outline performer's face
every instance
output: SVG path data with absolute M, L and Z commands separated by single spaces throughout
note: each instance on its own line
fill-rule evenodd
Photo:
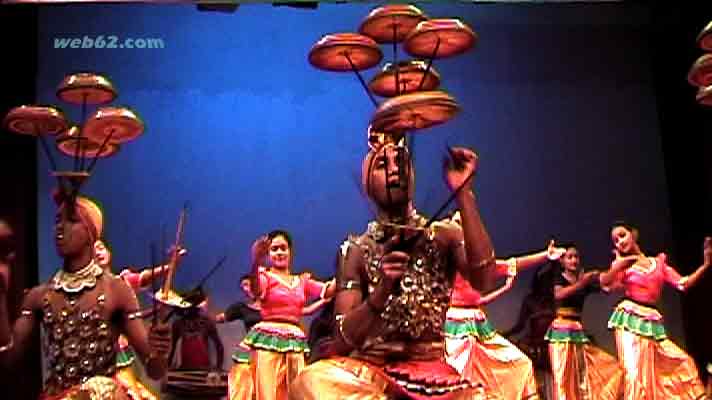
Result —
M 635 236 L 634 232 L 622 226 L 617 226 L 612 229 L 611 234 L 612 241 L 615 248 L 619 253 L 624 254 L 629 254 L 636 250 L 637 245 Z
M 87 248 L 91 248 L 91 236 L 86 226 L 81 221 L 77 211 L 70 214 L 67 207 L 61 207 L 56 214 L 55 235 L 55 242 L 58 253 L 61 257 L 65 257 L 77 255 Z
M 290 262 L 290 249 L 289 244 L 286 239 L 282 236 L 276 236 L 271 240 L 269 248 L 269 257 L 271 266 L 280 269 L 284 269 L 289 268 Z
M 407 203 L 409 200 L 409 185 L 412 179 L 401 180 L 401 173 L 411 174 L 413 170 L 405 171 L 400 171 L 401 165 L 409 169 L 410 160 L 406 159 L 402 164 L 398 157 L 408 157 L 407 153 L 403 151 L 399 151 L 393 146 L 388 146 L 377 152 L 371 161 L 369 181 L 369 193 L 373 200 L 378 204 L 385 207 Z
M 576 248 L 571 247 L 567 249 L 563 256 L 561 258 L 561 263 L 566 270 L 574 272 L 578 270 L 580 260 L 578 252 Z
M 109 265 L 111 261 L 111 253 L 109 249 L 108 249 L 103 241 L 97 241 L 94 245 L 94 249 L 95 259 L 98 264 L 103 267 Z

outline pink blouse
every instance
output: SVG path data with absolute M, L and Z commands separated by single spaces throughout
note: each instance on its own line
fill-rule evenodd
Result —
M 622 283 L 625 289 L 625 296 L 632 300 L 646 304 L 652 304 L 656 303 L 662 292 L 663 284 L 666 282 L 679 290 L 684 290 L 685 279 L 672 267 L 666 263 L 666 255 L 662 253 L 655 258 L 649 257 L 650 265 L 646 268 L 636 263 L 625 270 L 622 275 Z
M 457 273 L 454 280 L 453 289 L 451 296 L 450 305 L 454 307 L 474 307 L 479 304 L 481 297 L 481 293 L 473 288 L 467 280 Z
M 311 278 L 307 274 L 297 275 L 291 275 L 288 280 L 260 266 L 258 272 L 259 287 L 263 290 L 260 299 L 262 320 L 267 321 L 288 322 L 298 324 L 302 316 L 302 310 L 308 300 L 316 298 L 323 298 L 327 284 Z

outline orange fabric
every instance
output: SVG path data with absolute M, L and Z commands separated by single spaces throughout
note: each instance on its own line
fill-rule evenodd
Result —
M 362 361 L 351 358 L 341 357 L 337 357 L 319 361 L 306 367 L 291 386 L 290 400 L 390 400 L 395 398 L 390 395 L 389 381 L 380 369 Z M 471 389 L 453 393 L 449 400 L 486 400 L 485 394 L 479 389 Z
M 682 350 L 670 340 L 657 341 L 620 329 L 615 329 L 615 335 L 619 360 L 624 371 L 624 400 L 631 400 L 691 400 L 700 398 L 704 393 L 704 387 L 699 377 L 694 361 Z
M 549 351 L 552 373 L 552 400 L 618 400 L 622 392 L 622 371 L 614 357 L 587 343 L 559 342 L 550 342 Z
M 447 362 L 460 372 L 463 376 L 473 382 L 479 382 L 483 384 L 488 398 L 508 400 L 533 399 L 538 398 L 537 388 L 532 361 L 514 345 L 497 333 L 493 338 L 483 341 L 471 336 L 460 338 L 446 337 L 445 341 Z
M 118 370 L 115 376 L 115 381 L 127 392 L 130 399 L 135 400 L 156 400 L 159 398 L 151 392 L 146 386 L 137 379 L 131 367 L 130 366 Z
M 255 371 L 253 367 L 250 363 L 234 363 L 230 371 L 228 377 L 228 400 L 253 400 L 255 395 L 254 386 L 254 377 Z
M 257 400 L 286 400 L 289 395 L 291 382 L 297 377 L 304 367 L 305 364 L 304 353 L 298 352 L 286 352 L 282 353 L 278 352 L 257 349 L 253 354 L 253 359 L 255 371 L 255 394 Z

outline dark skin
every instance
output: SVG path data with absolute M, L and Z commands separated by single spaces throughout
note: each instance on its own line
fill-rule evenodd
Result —
M 110 323 L 110 334 L 115 342 L 120 334 L 124 334 L 145 365 L 148 375 L 154 379 L 160 379 L 165 373 L 167 366 L 167 355 L 170 349 L 170 329 L 168 325 L 162 324 L 153 325 L 149 333 L 140 319 L 129 319 L 127 315 L 138 310 L 139 306 L 134 293 L 123 280 L 113 278 L 105 273 L 98 278 L 97 286 L 81 293 L 76 306 L 83 310 L 97 306 L 97 295 L 102 292 L 106 298 L 102 317 Z M 10 324 L 8 315 L 7 300 L 10 278 L 10 263 L 6 260 L 0 260 L 0 344 L 9 343 L 11 336 L 15 345 L 6 352 L 0 353 L 0 364 L 10 368 L 21 355 L 25 353 L 34 330 L 38 328 L 43 307 L 42 301 L 46 294 L 52 294 L 52 299 L 57 299 L 51 308 L 58 310 L 67 305 L 65 300 L 45 283 L 29 290 L 22 301 L 22 309 L 32 311 L 32 315 L 19 317 L 14 324 Z M 58 254 L 63 258 L 63 267 L 65 271 L 72 272 L 87 266 L 92 259 L 94 238 L 89 230 L 77 216 L 77 212 L 69 213 L 66 207 L 60 207 L 56 215 L 55 236 Z
M 462 216 L 462 229 L 455 226 L 438 227 L 434 233 L 435 244 L 449 261 L 449 279 L 453 280 L 457 271 L 476 289 L 485 291 L 490 289 L 496 277 L 494 253 L 490 239 L 481 220 L 469 178 L 477 168 L 477 155 L 469 149 L 456 148 L 451 151 L 451 157 L 444 167 L 445 181 L 452 192 L 464 184 L 464 189 L 457 194 L 456 200 Z M 335 346 L 337 353 L 345 354 L 355 346 L 359 346 L 382 323 L 380 313 L 373 310 L 382 309 L 408 267 L 410 256 L 407 249 L 399 249 L 400 235 L 395 235 L 383 244 L 383 256 L 380 263 L 382 278 L 370 295 L 364 296 L 361 290 L 342 290 L 337 293 L 335 301 L 335 314 L 344 316 L 343 331 L 351 343 L 347 343 L 341 335 L 337 335 Z M 412 209 L 412 188 L 402 186 L 404 181 L 408 187 L 412 179 L 400 180 L 398 154 L 394 147 L 386 147 L 374 157 L 368 181 L 367 193 L 378 209 L 379 218 L 392 221 L 400 219 Z M 337 278 L 337 287 L 341 287 L 344 282 L 352 281 L 359 282 L 362 288 L 368 287 L 364 254 L 358 246 L 350 246 L 338 269 Z M 422 342 L 440 341 L 441 336 L 421 337 Z M 406 231 L 406 236 L 414 233 Z
M 169 358 L 172 361 L 175 355 L 176 347 L 178 339 L 189 333 L 195 333 L 196 329 L 201 336 L 212 342 L 215 347 L 216 357 L 216 365 L 212 368 L 219 370 L 222 368 L 224 355 L 224 347 L 220 338 L 214 322 L 208 317 L 200 314 L 199 310 L 195 309 L 191 309 L 186 312 L 185 316 L 177 320 L 173 325 L 173 340 L 171 352 Z

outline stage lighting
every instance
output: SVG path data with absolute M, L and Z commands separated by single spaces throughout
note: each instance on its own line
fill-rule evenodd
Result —
M 237 0 L 201 0 L 197 2 L 196 7 L 198 11 L 209 12 L 214 12 L 233 13 L 239 8 L 239 4 Z
M 283 6 L 298 8 L 311 9 L 316 9 L 318 6 L 318 2 L 306 1 L 297 1 L 295 2 L 275 2 L 271 3 L 276 7 Z

